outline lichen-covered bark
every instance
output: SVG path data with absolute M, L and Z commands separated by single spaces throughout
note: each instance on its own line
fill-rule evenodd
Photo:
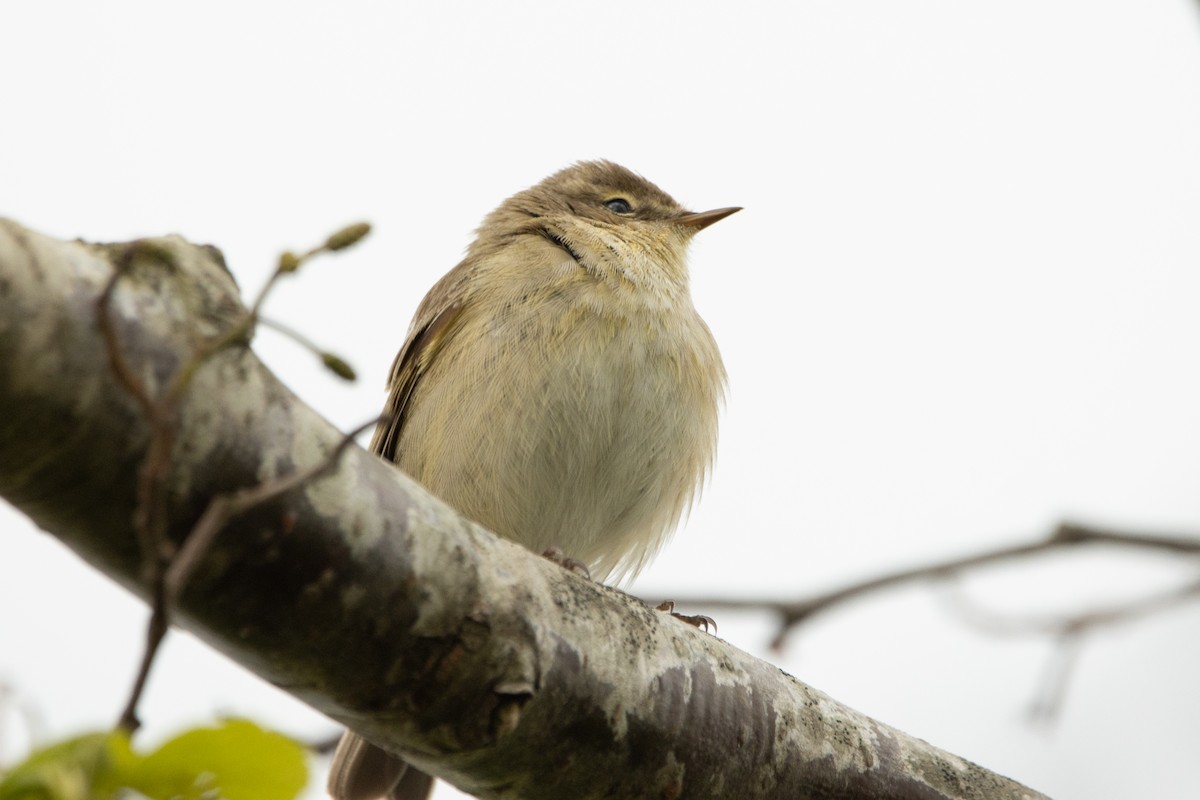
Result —
M 489 798 L 1031 798 L 1041 795 L 852 711 L 767 664 L 611 589 L 588 582 L 465 521 L 390 465 L 352 447 L 333 473 L 235 520 L 220 535 L 181 597 L 178 621 L 236 660 L 317 708 L 470 792 Z M 113 376 L 97 327 L 95 303 L 121 247 L 59 242 L 0 220 L 0 494 L 122 584 L 141 594 L 139 551 L 131 526 L 136 474 L 148 437 L 144 416 Z M 294 397 L 246 348 L 220 352 L 201 368 L 183 405 L 170 482 L 171 536 L 181 538 L 215 493 L 250 485 L 319 462 L 338 442 L 339 434 Z M 212 334 L 240 313 L 235 287 L 215 251 L 170 238 L 155 241 L 171 258 L 138 262 L 118 286 L 113 305 L 125 351 L 141 379 L 160 388 L 187 358 L 199 334 Z

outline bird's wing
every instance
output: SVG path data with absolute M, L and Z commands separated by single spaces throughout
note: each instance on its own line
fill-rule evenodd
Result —
M 469 260 L 461 263 L 439 281 L 426 296 L 417 311 L 407 339 L 394 361 L 389 380 L 389 396 L 382 419 L 376 428 L 371 447 L 374 452 L 391 461 L 398 461 L 397 447 L 406 415 L 421 377 L 435 359 L 439 350 L 455 329 L 465 307 L 462 291 L 472 266 Z

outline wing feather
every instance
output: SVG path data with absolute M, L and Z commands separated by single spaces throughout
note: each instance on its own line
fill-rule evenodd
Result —
M 465 308 L 463 289 L 472 268 L 472 260 L 466 260 L 445 275 L 428 293 L 417 310 L 408 338 L 396 356 L 389 379 L 389 395 L 382 419 L 376 428 L 370 448 L 381 457 L 399 463 L 401 455 L 398 446 L 407 413 L 422 376 L 435 360 L 438 352 L 451 335 Z

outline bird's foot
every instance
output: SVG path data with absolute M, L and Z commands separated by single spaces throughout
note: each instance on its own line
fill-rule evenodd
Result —
M 547 559 L 569 571 L 591 580 L 590 572 L 585 564 L 575 559 L 566 557 L 562 549 L 556 546 L 552 546 L 543 551 L 542 556 Z
M 709 632 L 710 627 L 712 633 L 716 633 L 717 629 L 717 625 L 714 619 L 706 615 L 686 615 L 674 612 L 675 602 L 667 599 L 654 608 L 655 610 L 668 613 L 673 617 L 694 627 L 703 629 L 705 632 Z

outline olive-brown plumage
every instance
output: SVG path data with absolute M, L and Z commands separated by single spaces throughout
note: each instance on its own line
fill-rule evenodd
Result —
M 700 488 L 713 457 L 725 374 L 714 338 L 691 304 L 685 255 L 693 233 L 739 209 L 691 213 L 647 180 L 609 161 L 578 163 L 507 199 L 485 219 L 463 261 L 436 283 L 420 305 L 392 369 L 388 404 L 371 446 L 458 510 L 496 533 L 540 552 L 553 546 L 588 566 L 596 578 L 633 576 L 657 553 Z M 430 784 L 410 769 L 397 788 L 404 766 L 348 731 L 335 757 L 329 790 L 337 800 L 363 800 L 385 796 L 414 800 L 426 797 Z

